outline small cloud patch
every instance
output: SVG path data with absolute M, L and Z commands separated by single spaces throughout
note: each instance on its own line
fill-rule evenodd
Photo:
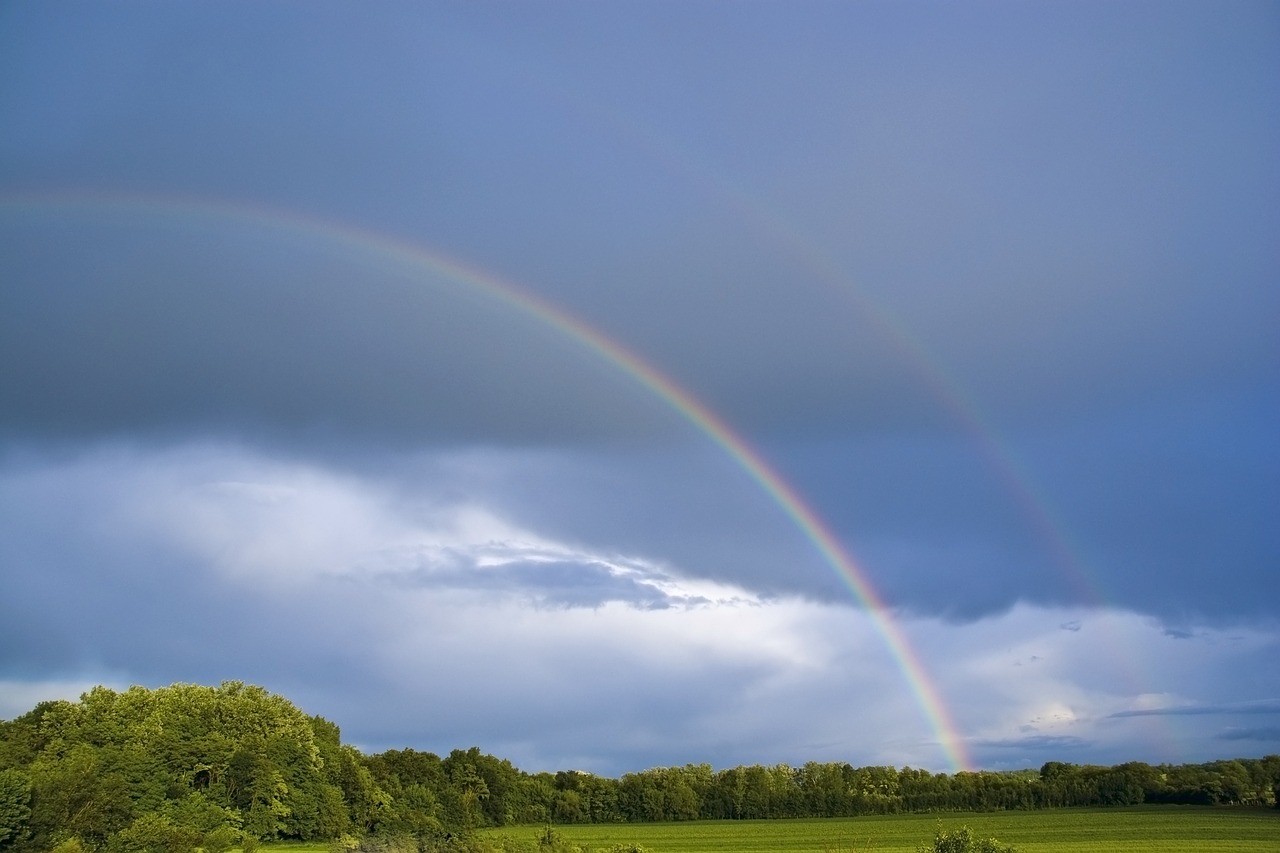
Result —
M 396 554 L 384 554 L 383 569 L 369 573 L 376 580 L 420 588 L 474 591 L 523 599 L 539 607 L 596 609 L 617 602 L 642 611 L 700 607 L 718 604 L 757 604 L 762 602 L 740 589 L 703 581 L 691 581 L 647 560 L 612 555 L 606 556 L 555 544 L 492 540 L 481 544 L 427 545 Z
M 430 573 L 429 584 L 454 588 L 513 594 L 527 598 L 543 606 L 569 608 L 597 608 L 612 602 L 619 602 L 638 609 L 653 610 L 711 604 L 705 596 L 684 594 L 666 578 L 597 560 L 577 561 L 537 561 L 517 560 L 495 566 L 455 568 L 449 571 Z
M 1092 746 L 1092 742 L 1086 739 L 1074 736 L 1035 735 L 1025 737 L 983 740 L 978 741 L 974 744 L 980 747 L 998 749 L 1021 749 L 1073 751 L 1087 748 Z
M 1108 718 L 1121 718 L 1147 716 L 1186 716 L 1240 714 L 1280 714 L 1280 700 L 1264 700 L 1256 702 L 1186 705 L 1125 710 L 1110 714 Z
M 1219 735 L 1217 739 L 1225 741 L 1252 741 L 1273 742 L 1280 741 L 1280 726 L 1263 727 L 1243 729 L 1233 728 Z

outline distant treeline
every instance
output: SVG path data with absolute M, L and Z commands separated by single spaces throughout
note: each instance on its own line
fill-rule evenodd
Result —
M 176 685 L 155 690 L 94 688 L 78 702 L 46 701 L 21 717 L 0 724 L 0 851 L 154 851 L 218 853 L 257 840 L 352 840 L 377 834 L 420 839 L 420 850 L 447 847 L 480 827 L 520 824 L 824 817 L 927 811 L 971 811 L 1165 803 L 1275 807 L 1280 786 L 1280 755 L 1187 765 L 1124 764 L 1108 767 L 1049 762 L 1037 771 L 944 773 L 832 763 L 739 767 L 717 771 L 705 763 L 647 770 L 612 779 L 577 771 L 527 773 L 476 748 L 452 751 L 447 757 L 406 749 L 367 756 L 341 741 L 338 725 L 306 715 L 285 699 L 258 687 L 228 681 L 219 687 Z

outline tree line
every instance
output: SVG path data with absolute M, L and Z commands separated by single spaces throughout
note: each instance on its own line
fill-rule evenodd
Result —
M 350 848 L 367 836 L 419 838 L 419 849 L 447 849 L 480 828 L 506 825 L 855 816 L 901 812 L 946 812 L 1167 803 L 1275 807 L 1280 786 L 1280 755 L 1185 765 L 1123 764 L 1111 767 L 1049 762 L 1036 771 L 932 773 L 918 769 L 811 762 L 802 765 L 742 766 L 717 771 L 707 764 L 657 768 L 610 778 L 579 771 L 528 773 L 475 747 L 444 756 L 404 748 L 368 756 L 342 742 L 337 724 L 305 714 L 284 698 L 239 681 L 214 687 L 179 684 L 154 690 L 93 688 L 77 702 L 50 701 L 11 721 L 0 722 L 0 851 L 61 853 L 155 851 L 222 853 L 234 846 L 250 850 L 258 840 L 337 840 Z

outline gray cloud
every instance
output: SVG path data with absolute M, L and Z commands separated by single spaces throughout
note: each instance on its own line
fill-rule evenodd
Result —
M 559 442 L 663 428 L 664 413 L 619 371 L 600 365 L 585 347 L 456 281 L 428 270 L 382 271 L 376 253 L 329 245 L 218 216 L 183 223 L 180 211 L 125 211 L 133 226 L 81 218 L 79 227 L 58 216 L 49 227 L 20 227 L 6 234 L 5 279 L 16 284 L 3 295 L 3 428 L 20 436 L 87 438 L 117 434 L 218 431 L 281 436 L 352 437 L 404 445 L 437 440 Z M 64 251 L 68 238 L 77 246 L 74 254 Z M 164 223 L 177 216 L 177 231 Z
M 1039 752 L 1048 752 L 1067 753 L 1079 751 L 1094 746 L 1092 742 L 1073 736 L 1056 736 L 1031 735 L 1023 737 L 997 740 L 979 740 L 975 745 L 981 748 L 988 749 L 1033 750 Z
M 1219 740 L 1230 741 L 1250 741 L 1271 742 L 1280 741 L 1280 726 L 1246 729 L 1232 729 L 1219 735 Z
M 526 268 L 539 289 L 650 355 L 739 422 L 825 429 L 832 421 L 874 423 L 939 414 L 893 328 L 917 340 L 975 398 L 1001 409 L 1060 412 L 1150 394 L 1167 382 L 1193 379 L 1207 391 L 1224 375 L 1269 376 L 1270 259 L 1255 221 L 1275 221 L 1265 178 L 1274 128 L 1260 127 L 1246 100 L 1222 99 L 1220 86 L 1259 87 L 1243 68 L 1222 71 L 1211 48 L 1150 57 L 1151 67 L 1115 65 L 1133 47 L 1108 26 L 1063 26 L 1053 49 L 1035 58 L 997 38 L 979 60 L 969 39 L 943 39 L 942 51 L 907 74 L 855 73 L 859 87 L 833 86 L 871 60 L 817 27 L 808 56 L 828 85 L 814 92 L 845 106 L 805 112 L 803 133 L 742 127 L 731 92 L 751 91 L 756 110 L 795 111 L 795 92 L 776 83 L 800 59 L 788 50 L 754 71 L 721 65 L 691 44 L 667 59 L 688 66 L 687 111 L 659 111 L 641 98 L 629 137 L 577 102 L 614 110 L 600 86 L 627 91 L 661 72 L 642 51 L 592 84 L 579 82 L 603 60 L 590 45 L 552 52 L 521 30 L 463 17 L 405 29 L 377 16 L 365 26 L 397 30 L 386 49 L 419 74 L 397 75 L 358 61 L 355 45 L 326 37 L 332 22 L 307 22 L 316 39 L 281 40 L 297 23 L 260 11 L 252 33 L 230 32 L 210 19 L 205 38 L 175 54 L 173 37 L 192 21 L 164 14 L 123 33 L 130 60 L 98 69 L 92 51 L 70 66 L 15 43 L 10 102 L 17 119 L 32 120 L 38 98 L 60 94 L 80 124 L 15 130 L 8 138 L 9 183 L 89 183 L 283 200 L 282 207 L 351 211 L 493 266 Z M 754 189 L 762 207 L 810 241 L 805 249 L 732 208 L 733 196 L 680 193 L 708 164 Z M 1116 81 L 1101 91 L 1078 85 L 1076 60 L 1086 44 L 1094 72 Z M 824 255 L 860 288 L 822 283 L 813 258 Z M 728 47 L 750 48 L 762 34 L 743 23 L 720 32 Z M 887 329 L 858 306 L 865 297 L 901 321 Z M 36 19 L 22 22 L 47 38 L 87 40 Z M 673 140 L 666 164 L 646 142 L 646 131 Z M 240 58 L 235 75 L 221 72 L 225 50 Z M 1204 288 L 1209 271 L 1232 288 Z M 1265 51 L 1267 45 L 1248 38 L 1237 50 Z M 1224 161 L 1212 174 L 1198 166 L 1209 157 Z M 1100 30 L 1115 52 L 1097 51 Z
M 1261 714 L 1267 715 L 1280 714 L 1280 700 L 1261 700 L 1263 701 L 1227 703 L 1206 705 L 1186 705 L 1126 710 L 1111 714 L 1113 718 L 1148 716 L 1188 716 L 1238 714 L 1250 715 Z

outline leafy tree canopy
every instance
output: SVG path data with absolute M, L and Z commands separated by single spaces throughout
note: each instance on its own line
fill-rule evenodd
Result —
M 320 717 L 308 716 L 286 699 L 253 685 L 230 681 L 214 687 L 178 683 L 164 688 L 92 689 L 77 702 L 47 701 L 12 721 L 0 721 L 0 853 L 127 853 L 139 851 L 223 853 L 234 846 L 249 852 L 261 839 L 331 840 L 348 849 L 382 849 L 370 839 L 404 839 L 405 849 L 479 849 L 474 829 L 502 825 L 843 816 L 916 811 L 947 812 L 1110 805 L 1150 802 L 1275 806 L 1280 786 L 1280 755 L 1188 765 L 1150 765 L 1136 761 L 1111 767 L 1048 762 L 1039 771 L 934 773 L 918 769 L 812 762 L 802 765 L 743 766 L 716 771 L 707 763 L 651 769 L 611 779 L 580 771 L 530 774 L 477 748 L 455 749 L 445 757 L 404 748 L 367 756 L 342 741 L 339 726 Z M 932 853 L 1004 853 L 1008 848 L 963 829 L 938 832 Z

